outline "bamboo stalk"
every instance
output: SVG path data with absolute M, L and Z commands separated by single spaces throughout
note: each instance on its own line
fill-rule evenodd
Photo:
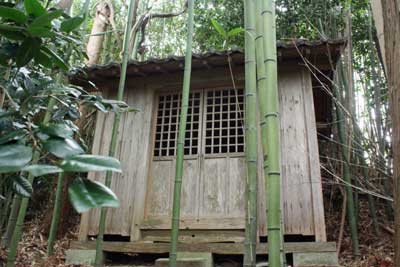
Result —
M 62 202 L 62 194 L 64 186 L 64 174 L 63 172 L 58 175 L 56 193 L 54 204 L 52 219 L 51 225 L 49 233 L 47 249 L 47 255 L 50 256 L 53 254 L 54 248 L 54 244 L 56 239 L 58 228 L 60 213 Z
M 361 138 L 362 134 L 357 124 L 356 123 L 355 127 L 357 142 L 353 142 L 356 146 L 358 152 L 357 155 L 359 163 L 361 167 L 362 174 L 365 180 L 368 181 L 369 179 L 368 170 L 366 166 L 368 166 L 364 156 L 364 150 L 362 146 L 361 145 Z M 368 203 L 373 226 L 375 234 L 378 235 L 380 231 L 379 230 L 379 225 L 376 210 L 375 200 L 371 194 L 367 194 Z
M 176 169 L 174 185 L 172 218 L 171 239 L 171 247 L 169 257 L 169 267 L 176 267 L 177 261 L 177 248 L 179 232 L 180 207 L 181 201 L 181 194 L 183 170 L 184 145 L 185 139 L 187 115 L 188 109 L 191 74 L 192 56 L 192 46 L 194 22 L 194 0 L 188 0 L 188 31 L 186 48 L 184 76 L 182 92 L 182 98 L 180 116 L 178 137 L 176 155 Z
M 347 196 L 347 200 L 348 218 L 351 234 L 352 240 L 353 253 L 356 257 L 360 255 L 359 248 L 358 234 L 356 218 L 355 214 L 354 201 L 352 187 L 352 183 L 350 175 L 350 170 L 348 154 L 346 150 L 341 148 L 342 159 L 345 163 L 343 165 L 343 178 L 346 183 L 345 187 Z M 345 144 L 346 142 L 344 118 L 343 112 L 339 103 L 335 103 L 336 107 L 337 124 L 340 143 Z M 338 102 L 341 100 L 340 94 L 338 89 L 335 85 L 333 88 L 333 93 Z M 340 77 L 343 75 L 338 76 L 344 81 L 344 77 Z M 341 68 L 341 65 L 338 67 Z
M 137 1 L 135 0 L 131 0 L 128 9 L 128 16 L 126 25 L 125 29 L 123 49 L 123 58 L 121 66 L 120 78 L 119 83 L 117 96 L 117 100 L 122 101 L 123 99 L 124 92 L 126 80 L 126 74 L 129 57 L 129 48 L 130 30 L 132 27 L 133 20 L 132 22 L 133 15 Z M 103 257 L 102 252 L 103 241 L 105 229 L 106 220 L 107 212 L 107 208 L 101 208 L 100 214 L 98 235 L 96 241 L 96 247 L 95 266 L 102 266 Z M 113 157 L 115 154 L 119 132 L 118 133 L 120 121 L 121 114 L 117 112 L 115 114 L 110 145 L 109 150 L 109 156 Z M 111 170 L 106 172 L 105 186 L 110 187 L 111 183 L 112 174 Z
M 245 79 L 246 101 L 246 112 L 245 118 L 246 130 L 245 134 L 247 170 L 246 189 L 246 231 L 245 235 L 246 239 L 245 245 L 244 266 L 255 266 L 256 262 L 256 250 L 257 228 L 257 123 L 257 90 L 255 37 L 256 37 L 256 21 L 255 10 L 257 1 L 253 0 L 246 0 L 244 8 L 245 18 Z
M 62 202 L 62 196 L 64 185 L 65 173 L 59 173 L 58 175 L 56 191 L 52 218 L 47 245 L 47 255 L 50 256 L 53 254 L 54 246 L 57 234 L 60 214 Z M 81 14 L 85 17 L 84 25 L 87 21 L 86 15 L 87 16 L 90 3 L 90 0 L 86 0 L 83 7 Z M 71 48 L 67 50 L 66 57 L 66 62 L 71 58 L 72 50 Z M 62 74 L 59 74 L 58 78 L 58 82 L 62 82 Z M 83 40 L 85 37 L 82 30 L 82 36 Z
M 22 229 L 27 209 L 29 202 L 29 198 L 23 197 L 21 201 L 20 207 L 17 219 L 11 240 L 9 251 L 7 258 L 7 262 L 6 267 L 15 267 L 15 261 L 17 253 L 18 244 L 21 238 L 22 233 Z M 56 102 L 54 98 L 50 98 L 43 122 L 44 125 L 48 124 L 51 118 L 52 111 Z M 32 158 L 32 163 L 37 163 L 41 154 L 37 151 L 35 151 Z M 28 181 L 32 184 L 34 179 L 34 175 L 28 174 Z
M 277 69 L 276 34 L 275 21 L 275 1 L 271 0 L 264 0 L 262 10 L 264 30 L 264 39 L 265 65 L 267 81 L 267 86 L 265 94 L 265 109 L 262 115 L 262 119 L 265 123 L 267 139 L 268 169 L 267 190 L 267 198 L 268 241 L 269 243 L 268 249 L 269 261 L 269 267 L 281 267 L 281 245 L 282 239 L 281 222 L 280 199 L 280 192 L 281 188 L 280 181 L 280 144 L 279 137 L 280 133 L 279 110 L 278 88 Z
M 1 245 L 6 248 L 8 248 L 9 247 L 13 232 L 14 232 L 15 226 L 17 219 L 21 202 L 21 197 L 16 194 L 14 194 L 14 195 L 10 212 L 7 223 L 7 227 L 5 232 L 2 238 L 2 242 Z

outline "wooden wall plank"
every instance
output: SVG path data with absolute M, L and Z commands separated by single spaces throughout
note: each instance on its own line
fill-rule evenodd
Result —
M 312 208 L 313 206 L 311 194 L 308 159 L 307 137 L 303 99 L 302 89 L 302 78 L 301 71 L 296 72 L 281 72 L 279 77 L 280 99 L 281 131 L 281 152 L 282 180 L 282 198 L 285 229 L 285 234 L 293 234 L 314 235 L 314 224 Z
M 307 140 L 309 160 L 308 164 L 309 168 L 310 185 L 312 193 L 311 197 L 312 197 L 315 236 L 317 242 L 326 242 L 326 231 L 324 215 L 324 209 L 322 189 L 319 155 L 316 123 L 313 97 L 311 76 L 306 70 L 302 70 L 302 79 L 304 99 L 304 114 L 306 121 Z
M 128 82 L 136 88 L 128 88 L 125 98 L 132 107 L 139 108 L 140 112 L 123 115 L 117 149 L 124 171 L 120 177 L 114 176 L 112 187 L 123 202 L 121 208 L 112 210 L 107 223 L 106 234 L 131 235 L 131 241 L 140 240 L 140 229 L 167 229 L 170 224 L 170 219 L 175 161 L 157 161 L 152 164 L 152 120 L 155 97 L 155 92 L 165 87 L 173 88 L 180 85 L 179 75 L 168 75 L 163 83 L 142 78 Z M 286 234 L 316 235 L 319 241 L 325 241 L 325 232 L 322 197 L 318 159 L 318 152 L 310 77 L 308 73 L 300 68 L 289 70 L 281 70 L 279 74 L 279 86 L 281 106 L 281 124 L 282 200 Z M 209 229 L 215 227 L 223 229 L 244 229 L 244 198 L 245 164 L 242 157 L 221 158 L 205 158 L 199 161 L 187 161 L 184 176 L 182 216 L 182 226 Z M 93 153 L 107 155 L 111 135 L 113 114 L 98 115 Z M 218 70 L 219 75 L 207 73 L 194 73 L 193 88 L 204 88 L 205 84 L 224 85 L 229 86 L 231 82 L 225 70 Z M 93 211 L 82 216 L 79 240 L 85 240 L 86 236 L 97 234 L 98 212 Z M 259 194 L 259 235 L 265 235 L 266 216 L 265 209 L 266 205 L 262 165 L 260 161 Z M 90 179 L 104 181 L 105 173 L 89 174 Z M 206 171 L 200 178 L 197 174 L 201 166 L 195 162 L 200 162 Z M 242 83 L 242 76 L 238 75 L 238 84 Z M 258 151 L 262 156 L 261 144 Z
M 104 251 L 111 252 L 134 253 L 168 253 L 170 249 L 170 244 L 166 243 L 124 242 L 104 242 Z M 208 252 L 223 255 L 243 255 L 244 251 L 244 246 L 240 243 L 218 243 L 196 244 L 184 244 L 180 243 L 178 246 L 178 251 L 193 252 Z M 336 252 L 336 242 L 288 242 L 284 245 L 286 253 L 305 252 Z M 76 249 L 95 249 L 95 242 L 81 242 L 77 241 L 71 243 L 71 248 Z M 268 251 L 268 243 L 262 243 L 257 246 L 257 254 L 262 255 L 266 255 Z

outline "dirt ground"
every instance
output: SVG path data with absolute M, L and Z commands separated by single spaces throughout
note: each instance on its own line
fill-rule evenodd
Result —
M 394 266 L 393 261 L 393 246 L 391 230 L 393 226 L 386 223 L 382 224 L 379 235 L 374 233 L 368 211 L 368 206 L 365 200 L 361 200 L 359 218 L 359 233 L 361 256 L 357 261 L 353 258 L 351 250 L 351 242 L 348 229 L 345 226 L 340 255 L 339 253 L 341 266 L 352 267 L 389 267 Z M 53 256 L 49 258 L 46 257 L 47 238 L 45 237 L 41 227 L 44 216 L 39 216 L 28 221 L 19 248 L 16 267 L 26 267 L 30 266 L 35 267 L 79 267 L 65 264 L 65 252 L 69 247 L 70 240 L 76 240 L 78 227 L 79 216 L 73 219 L 71 225 L 68 226 L 63 237 L 55 245 L 55 252 Z M 325 203 L 326 222 L 327 226 L 328 240 L 338 242 L 342 210 L 340 201 L 326 200 Z M 226 267 L 231 266 L 233 267 L 240 266 L 240 259 L 231 258 L 223 260 L 220 266 Z M 5 266 L 6 256 L 6 251 L 0 248 L 0 266 Z M 379 211 L 379 216 L 382 222 L 385 222 L 382 207 Z M 117 256 L 111 257 L 120 259 L 128 256 Z

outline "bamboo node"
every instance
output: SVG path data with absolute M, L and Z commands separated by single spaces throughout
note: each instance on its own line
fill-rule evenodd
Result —
M 270 171 L 269 170 L 268 175 L 279 175 L 282 174 L 278 171 Z
M 267 113 L 263 116 L 266 118 L 271 117 L 278 117 L 279 115 L 279 113 L 277 112 L 269 112 L 271 113 Z

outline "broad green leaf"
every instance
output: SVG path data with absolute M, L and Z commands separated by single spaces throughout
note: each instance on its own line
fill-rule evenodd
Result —
M 240 27 L 236 28 L 235 28 L 229 31 L 227 35 L 229 36 L 227 37 L 232 37 L 237 35 L 245 31 L 244 30 L 244 29 Z
M 64 32 L 70 32 L 76 29 L 84 22 L 85 18 L 86 17 L 78 16 L 76 17 L 75 17 L 65 20 L 61 23 L 60 30 Z
M 0 17 L 7 19 L 9 19 L 19 23 L 25 23 L 27 19 L 26 15 L 22 12 L 17 9 L 9 7 L 0 6 Z
M 12 31 L 19 32 L 23 30 L 24 30 L 24 28 L 17 26 L 13 26 L 5 24 L 0 24 L 0 30 L 8 31 Z
M 79 155 L 64 159 L 59 166 L 66 171 L 78 172 L 101 171 L 110 171 L 121 172 L 121 167 L 120 162 L 116 159 L 112 157 L 93 155 L 83 154 L 85 155 Z
M 53 60 L 54 64 L 58 66 L 59 67 L 64 70 L 68 70 L 69 68 L 68 64 L 53 51 L 49 49 L 46 47 L 42 46 L 41 49 L 44 52 L 50 56 Z
M 32 36 L 37 37 L 46 38 L 50 38 L 55 36 L 54 32 L 51 31 L 50 28 L 46 27 L 39 26 L 37 27 L 30 27 L 27 29 L 29 34 Z
M 70 186 L 68 191 L 70 200 L 76 211 L 80 213 L 85 212 L 92 208 L 103 207 L 119 207 L 119 202 L 117 196 L 106 186 L 96 181 L 77 179 Z
M 49 30 L 48 27 L 51 26 L 51 21 L 59 17 L 63 14 L 63 11 L 61 10 L 56 10 L 48 13 L 46 13 L 34 19 L 30 25 L 28 26 L 27 31 L 30 32 L 32 28 L 41 28 Z
M 18 31 L 13 31 L 1 30 L 0 28 L 0 36 L 4 36 L 6 38 L 12 40 L 20 41 L 25 40 L 26 37 L 22 32 Z
M 53 165 L 39 164 L 34 164 L 36 165 L 32 165 L 24 167 L 22 170 L 28 172 L 35 177 L 54 173 L 58 173 L 63 172 L 63 169 Z
M 32 158 L 32 149 L 33 148 L 18 144 L 12 144 L 8 145 L 0 145 L 0 173 L 14 172 L 18 171 L 28 163 Z
M 0 145 L 2 145 L 12 141 L 14 141 L 22 139 L 26 134 L 24 131 L 18 130 L 14 130 L 8 133 L 9 134 L 4 134 L 4 135 L 0 137 Z
M 63 138 L 71 138 L 73 135 L 73 131 L 69 126 L 64 123 L 54 123 L 49 125 L 41 126 L 40 129 L 41 131 L 51 136 L 53 136 Z
M 38 17 L 46 13 L 46 9 L 41 5 L 39 1 L 35 0 L 24 0 L 24 4 L 26 12 L 29 15 L 33 15 L 36 17 Z
M 25 177 L 19 176 L 14 176 L 16 177 L 12 177 L 12 188 L 15 193 L 23 197 L 30 197 L 33 191 L 33 189 L 31 183 Z
M 16 63 L 18 67 L 20 67 L 24 66 L 29 63 L 34 56 L 37 51 L 39 51 L 41 41 L 39 40 L 41 39 L 33 38 L 28 38 L 21 44 L 18 50 L 17 54 Z
M 34 59 L 36 63 L 38 63 L 47 68 L 51 68 L 53 65 L 52 61 L 49 55 L 45 53 L 40 50 L 36 53 L 35 52 Z
M 81 147 L 75 140 L 67 138 L 63 139 L 64 138 L 49 138 L 43 142 L 43 147 L 48 151 L 54 155 L 60 158 L 65 158 L 73 156 L 84 153 L 84 151 Z
M 226 32 L 223 28 L 221 24 L 216 20 L 215 19 L 211 19 L 211 22 L 216 31 L 223 37 L 226 39 L 228 36 Z

